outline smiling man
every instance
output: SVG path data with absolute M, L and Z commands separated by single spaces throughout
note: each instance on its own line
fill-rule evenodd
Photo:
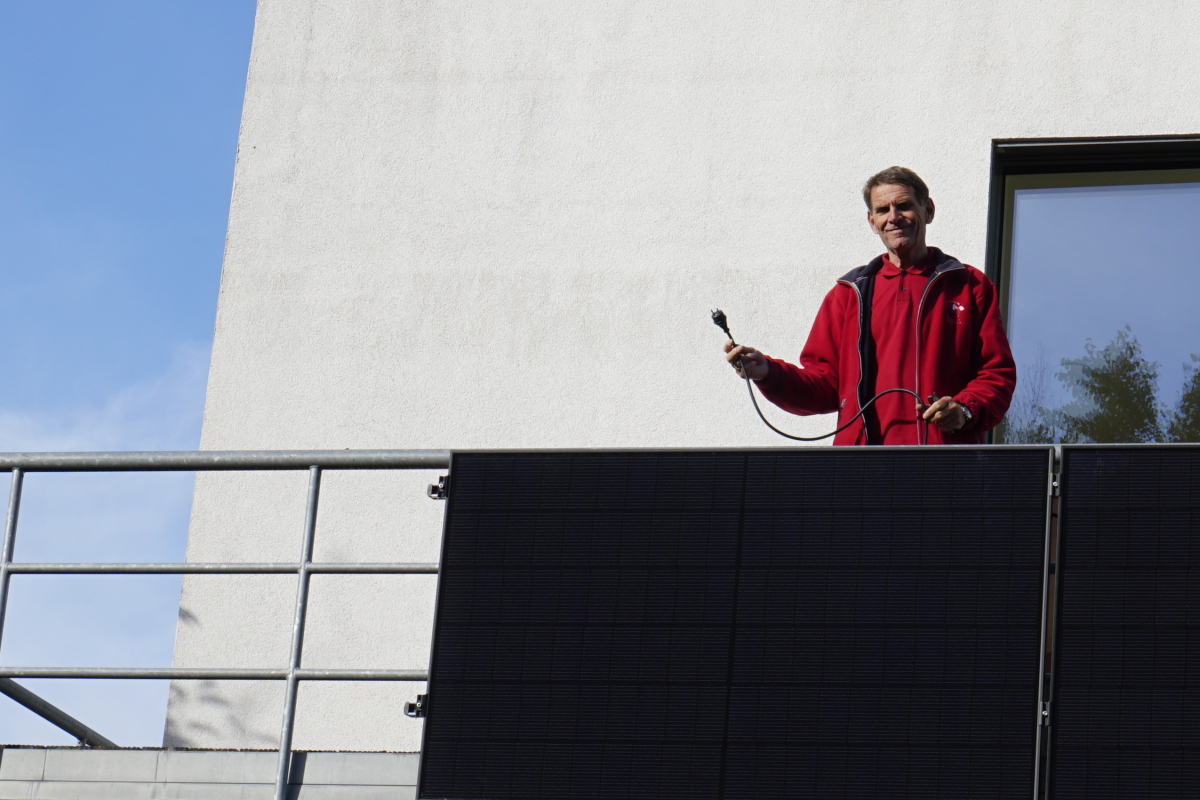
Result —
M 887 252 L 842 277 L 824 299 L 797 365 L 767 356 L 752 347 L 725 344 L 726 357 L 740 377 L 738 357 L 765 397 L 789 412 L 802 415 L 838 412 L 838 427 L 850 420 L 876 393 L 893 388 L 910 389 L 930 404 L 916 403 L 911 395 L 895 392 L 879 397 L 856 424 L 835 436 L 834 445 L 864 444 L 907 445 L 922 443 L 927 420 L 929 443 L 966 444 L 983 443 L 985 433 L 999 423 L 1009 407 L 1017 375 L 999 312 L 996 288 L 982 272 L 926 244 L 926 226 L 934 220 L 935 205 L 922 178 L 904 167 L 890 167 L 869 178 L 863 189 L 868 223 L 881 240 Z

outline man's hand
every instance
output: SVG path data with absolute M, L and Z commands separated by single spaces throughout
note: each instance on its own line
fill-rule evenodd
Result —
M 933 422 L 945 433 L 957 431 L 966 425 L 967 419 L 963 406 L 948 396 L 943 396 L 927 407 L 919 401 L 916 406 L 917 412 L 922 415 L 922 419 Z
M 740 357 L 751 379 L 756 380 L 761 380 L 767 377 L 769 370 L 769 365 L 764 354 L 751 347 L 740 345 L 735 346 L 733 340 L 728 340 L 724 346 L 727 360 L 741 378 L 743 374 L 737 363 Z

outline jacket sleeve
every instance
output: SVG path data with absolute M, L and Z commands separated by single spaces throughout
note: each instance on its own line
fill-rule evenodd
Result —
M 756 382 L 763 395 L 773 403 L 791 413 L 799 415 L 830 413 L 838 410 L 839 364 L 838 342 L 845 322 L 846 304 L 843 294 L 851 290 L 836 285 L 825 297 L 800 357 L 800 367 L 779 359 L 768 357 L 770 368 L 766 378 Z
M 978 311 L 978 327 L 972 347 L 972 364 L 975 368 L 975 375 L 953 399 L 968 407 L 975 418 L 970 430 L 987 431 L 999 424 L 1009 407 L 1016 384 L 1016 367 L 1001 319 L 996 288 L 986 276 L 976 270 L 976 278 L 971 288 Z

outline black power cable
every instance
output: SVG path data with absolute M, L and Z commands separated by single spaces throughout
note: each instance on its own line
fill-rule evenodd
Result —
M 758 404 L 751 381 L 741 356 L 737 359 L 740 372 L 746 383 L 749 394 L 757 414 L 766 426 L 778 434 L 790 440 L 809 442 L 822 440 L 836 435 L 857 421 L 880 397 L 892 393 L 903 393 L 913 396 L 920 403 L 923 399 L 914 391 L 902 388 L 894 388 L 883 390 L 868 400 L 852 418 L 832 432 L 817 437 L 802 437 L 789 434 L 777 428 L 766 418 Z M 723 330 L 735 347 L 737 346 L 729 330 L 726 316 L 721 309 L 711 311 L 713 322 Z M 923 420 L 924 426 L 922 444 L 928 444 L 929 420 Z

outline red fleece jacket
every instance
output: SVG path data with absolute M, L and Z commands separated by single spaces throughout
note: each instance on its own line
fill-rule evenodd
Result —
M 884 347 L 875 352 L 875 337 L 859 335 L 861 330 L 871 330 L 870 319 L 880 296 L 891 297 L 894 287 L 875 289 L 885 264 L 882 256 L 842 277 L 824 300 L 797 365 L 769 357 L 768 377 L 756 383 L 765 397 L 791 413 L 803 415 L 838 412 L 838 427 L 846 423 L 873 394 L 893 386 L 875 385 L 874 372 L 884 375 L 898 371 L 886 367 L 912 360 L 913 374 L 900 388 L 912 389 L 922 396 L 949 396 L 970 409 L 975 419 L 963 429 L 946 435 L 935 425 L 929 425 L 929 443 L 976 444 L 984 442 L 984 433 L 997 425 L 1008 409 L 1016 382 L 1016 369 L 1000 318 L 996 288 L 983 273 L 931 247 L 932 268 L 927 282 L 920 280 L 921 297 L 917 301 L 916 312 L 906 316 L 913 324 L 884 338 Z M 877 401 L 878 422 L 883 441 L 870 440 L 870 444 L 918 444 L 922 425 L 918 425 L 913 397 L 895 392 Z M 862 419 L 834 437 L 834 445 L 867 444 L 867 424 Z M 866 364 L 867 380 L 861 380 Z

